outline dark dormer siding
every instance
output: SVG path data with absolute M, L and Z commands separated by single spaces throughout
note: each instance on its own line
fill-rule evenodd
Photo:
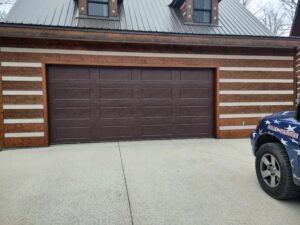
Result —
M 122 0 L 109 0 L 109 6 L 108 17 L 111 18 L 117 18 L 119 15 L 119 4 L 123 3 L 122 2 Z M 78 0 L 79 7 L 79 15 L 85 17 L 85 16 L 89 16 L 88 13 L 88 6 L 87 4 L 88 0 Z
M 299 0 L 297 7 L 295 14 L 295 15 L 292 28 L 291 31 L 290 36 L 296 36 L 300 37 L 300 2 Z
M 188 23 L 194 23 L 196 24 L 193 18 L 194 18 L 193 12 L 194 14 L 194 9 L 193 4 L 194 0 L 173 0 L 171 4 L 169 6 L 171 7 L 180 9 L 180 10 L 185 22 Z M 211 22 L 212 25 L 218 25 L 218 5 L 220 1 L 221 0 L 212 0 Z

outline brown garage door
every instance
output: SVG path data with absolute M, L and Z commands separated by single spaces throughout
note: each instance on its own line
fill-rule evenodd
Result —
M 137 139 L 174 138 L 195 137 L 214 137 L 214 106 L 213 71 L 208 69 L 177 69 L 131 68 L 83 67 L 51 66 L 47 68 L 48 86 L 50 138 L 51 144 L 62 143 L 91 142 L 104 140 Z

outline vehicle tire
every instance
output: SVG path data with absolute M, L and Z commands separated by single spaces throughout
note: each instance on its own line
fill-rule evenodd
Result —
M 256 172 L 258 180 L 263 190 L 272 197 L 279 200 L 287 200 L 296 198 L 300 196 L 300 188 L 294 184 L 293 177 L 290 160 L 286 151 L 283 146 L 279 143 L 266 143 L 261 146 L 258 150 L 256 156 Z

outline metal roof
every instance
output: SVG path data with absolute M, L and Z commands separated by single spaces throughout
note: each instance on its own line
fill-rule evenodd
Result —
M 150 32 L 165 33 L 188 34 L 226 35 L 251 36 L 274 36 L 274 34 L 270 31 L 253 15 L 242 5 L 236 0 L 222 0 L 219 4 L 219 25 L 191 25 L 185 24 L 181 15 L 180 11 L 169 6 L 172 0 L 123 0 L 120 9 L 120 15 L 118 20 L 86 18 L 79 18 L 78 6 L 75 0 L 17 0 L 4 22 L 6 23 L 15 24 L 48 26 L 92 29 L 103 30 L 137 32 Z

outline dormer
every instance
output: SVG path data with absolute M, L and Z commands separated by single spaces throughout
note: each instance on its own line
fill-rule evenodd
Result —
M 122 0 L 78 0 L 79 16 L 86 17 L 108 18 L 118 18 L 119 14 L 119 6 L 122 2 Z
M 171 4 L 170 3 L 170 7 L 177 8 L 179 9 L 184 19 L 185 23 L 190 24 L 213 25 L 217 25 L 218 23 L 218 5 L 220 1 L 221 0 L 173 0 Z

